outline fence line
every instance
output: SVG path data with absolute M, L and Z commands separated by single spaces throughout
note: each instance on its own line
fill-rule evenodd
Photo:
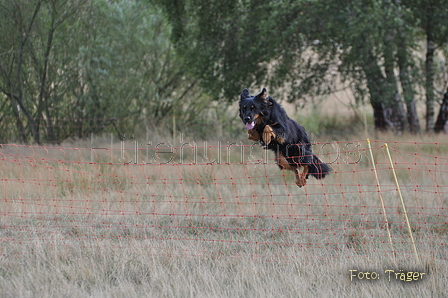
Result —
M 396 262 L 397 258 L 411 258 L 418 253 L 421 258 L 447 259 L 448 220 L 446 211 L 448 204 L 448 144 L 415 142 L 389 142 L 390 160 L 382 140 L 318 143 L 312 144 L 319 157 L 333 167 L 334 172 L 322 181 L 310 177 L 306 187 L 298 188 L 290 171 L 279 171 L 272 154 L 255 145 L 220 143 L 216 144 L 187 142 L 174 146 L 168 142 L 159 143 L 123 142 L 88 148 L 2 144 L 0 150 L 0 182 L 3 198 L 0 202 L 0 238 L 2 242 L 1 254 L 11 256 L 24 247 L 31 245 L 72 247 L 97 245 L 104 242 L 117 247 L 147 242 L 149 253 L 156 255 L 180 255 L 184 257 L 215 256 L 238 258 L 244 256 L 283 261 L 300 256 L 321 258 L 379 256 Z M 398 189 L 402 193 L 403 205 L 397 197 Z M 395 169 L 396 183 L 391 168 Z

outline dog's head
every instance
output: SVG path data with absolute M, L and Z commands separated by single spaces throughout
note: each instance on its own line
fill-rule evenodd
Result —
M 255 126 L 260 125 L 265 117 L 269 113 L 268 109 L 270 102 L 268 98 L 266 89 L 264 88 L 258 95 L 254 96 L 250 95 L 249 91 L 246 89 L 243 90 L 240 96 L 239 107 L 239 115 L 245 125 L 247 130 L 253 129 Z

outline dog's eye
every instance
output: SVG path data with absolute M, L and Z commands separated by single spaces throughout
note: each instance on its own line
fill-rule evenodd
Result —
M 255 108 L 252 104 L 251 109 L 252 110 L 256 109 Z

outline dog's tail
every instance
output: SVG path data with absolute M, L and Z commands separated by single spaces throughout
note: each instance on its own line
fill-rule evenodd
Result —
M 327 164 L 322 162 L 317 156 L 313 154 L 312 157 L 312 161 L 308 164 L 309 168 L 308 174 L 313 176 L 317 179 L 321 179 L 325 178 L 325 176 L 332 172 L 332 168 L 328 165 Z

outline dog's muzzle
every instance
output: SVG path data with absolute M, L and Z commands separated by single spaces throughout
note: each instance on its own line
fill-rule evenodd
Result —
M 247 130 L 253 129 L 255 126 L 255 120 L 257 119 L 253 119 L 252 121 L 252 117 L 248 116 L 247 116 L 243 118 L 243 123 L 244 121 Z
M 249 123 L 245 123 L 247 124 L 245 125 L 247 130 L 253 129 L 255 126 L 255 121 L 253 121 Z

